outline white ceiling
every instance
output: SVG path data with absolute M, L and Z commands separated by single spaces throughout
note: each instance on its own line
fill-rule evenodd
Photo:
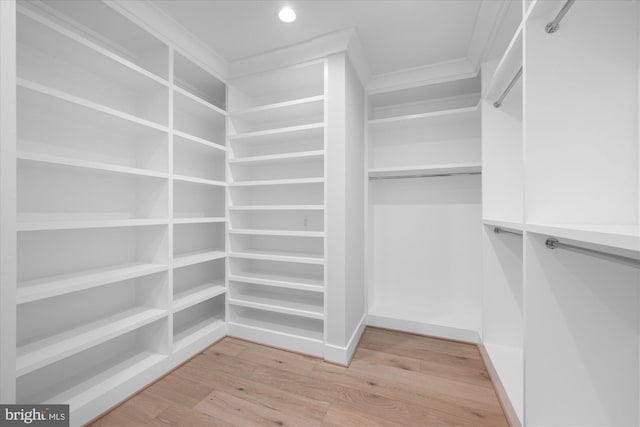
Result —
M 266 0 L 152 0 L 158 7 L 197 37 L 202 40 L 229 62 L 302 42 L 321 35 L 348 28 L 356 28 L 373 75 L 463 58 L 467 55 L 482 0 L 294 0 L 288 1 Z M 276 14 L 284 4 L 293 7 L 297 14 L 297 20 L 290 24 L 281 23 Z

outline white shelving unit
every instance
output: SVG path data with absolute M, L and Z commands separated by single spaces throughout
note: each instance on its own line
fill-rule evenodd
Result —
M 479 175 L 483 168 L 480 161 L 480 75 L 470 75 L 408 88 L 382 90 L 369 94 L 368 147 L 368 164 L 369 188 L 368 201 L 369 265 L 368 312 L 367 323 L 371 325 L 472 342 L 479 341 L 481 301 L 479 276 L 481 272 L 480 246 L 481 236 Z
M 234 79 L 230 86 L 228 182 L 230 227 L 229 231 L 229 334 L 320 356 L 323 352 L 324 284 L 324 212 L 325 156 L 324 139 L 326 94 L 325 89 L 325 60 Z
M 226 269 L 226 83 L 121 13 L 117 6 L 104 2 L 32 2 L 17 3 L 17 137 L 15 155 L 17 171 L 15 232 L 17 236 L 16 334 L 15 381 L 3 380 L 3 392 L 15 393 L 17 402 L 70 403 L 72 425 L 82 425 L 227 334 L 225 321 Z

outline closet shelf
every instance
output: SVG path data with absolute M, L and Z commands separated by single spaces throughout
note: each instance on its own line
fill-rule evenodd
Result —
M 523 231 L 524 229 L 524 224 L 521 222 L 509 221 L 501 220 L 487 219 L 483 219 L 483 224 L 488 226 L 499 227 L 512 230 Z
M 236 187 L 259 186 L 284 185 L 312 184 L 317 184 L 326 182 L 324 178 L 299 178 L 297 179 L 286 179 L 264 180 L 232 182 L 227 185 L 230 187 Z
M 321 238 L 325 236 L 325 233 L 322 231 L 278 230 L 256 229 L 229 229 L 229 234 L 252 235 L 276 236 L 295 237 L 317 237 Z
M 202 110 L 202 107 L 225 117 L 227 116 L 227 112 L 211 103 L 192 93 L 178 86 L 174 86 L 174 92 L 178 93 L 191 100 L 199 106 L 199 112 L 205 111 L 207 110 Z
M 479 114 L 480 110 L 478 105 L 470 107 L 458 108 L 425 113 L 408 115 L 379 119 L 373 119 L 368 121 L 369 126 L 376 128 L 378 127 L 395 125 L 402 126 L 406 126 L 409 122 L 425 120 L 429 121 L 444 118 L 448 118 L 452 117 L 459 121 L 463 115 L 464 116 L 474 117 Z
M 518 27 L 505 52 L 500 60 L 494 73 L 482 97 L 492 105 L 509 84 L 523 64 L 523 24 L 521 23 Z
M 57 386 L 42 390 L 30 396 L 24 401 L 47 403 L 60 403 L 69 404 L 73 414 L 85 405 L 95 400 L 153 367 L 167 358 L 167 356 L 146 351 L 129 354 L 111 361 L 107 365 L 104 370 L 84 381 L 74 381 L 70 378 L 69 384 L 64 387 Z
M 131 62 L 127 59 L 89 40 L 75 32 L 71 31 L 56 23 L 18 4 L 16 8 L 18 13 L 57 33 L 60 37 L 42 39 L 51 45 L 52 50 L 60 50 L 62 49 L 70 51 L 77 50 L 77 45 L 79 44 L 93 51 L 106 59 L 103 64 L 110 62 L 117 66 L 122 66 L 146 78 L 150 79 L 167 87 L 169 86 L 168 81 Z M 81 61 L 83 55 L 77 55 L 76 60 Z
M 228 151 L 226 147 L 217 143 L 195 136 L 188 133 L 177 130 L 174 130 L 173 134 L 175 140 L 175 137 L 181 138 L 187 141 L 191 142 L 196 143 L 202 146 L 218 150 L 224 152 Z
M 135 263 L 133 264 L 126 264 L 104 268 L 87 270 L 71 274 L 67 274 L 19 282 L 17 287 L 16 304 L 22 304 L 69 293 L 105 285 L 148 275 L 159 272 L 166 271 L 168 267 L 166 265 L 146 263 Z
M 234 305 L 234 307 L 240 308 L 245 311 L 242 315 L 234 316 L 229 320 L 230 333 L 233 337 L 232 325 L 252 329 L 256 331 L 262 332 L 258 341 L 277 342 L 269 339 L 269 335 L 278 335 L 282 337 L 302 339 L 308 342 L 316 342 L 323 345 L 324 336 L 322 326 L 322 321 L 315 319 L 298 317 L 296 323 L 292 322 L 289 315 L 269 311 L 252 309 L 247 307 Z
M 278 141 L 282 137 L 290 137 L 294 138 L 303 135 L 313 134 L 324 129 L 324 122 L 288 127 L 253 132 L 243 133 L 229 136 L 229 140 L 236 142 L 267 142 Z
M 174 224 L 190 224 L 211 223 L 222 223 L 227 221 L 227 217 L 194 217 L 192 218 L 174 218 L 173 221 Z
M 180 175 L 173 174 L 173 179 L 177 181 L 192 183 L 197 184 L 206 185 L 224 187 L 228 185 L 224 182 L 215 180 L 200 178 L 192 177 Z
M 324 281 L 315 279 L 305 278 L 295 278 L 288 276 L 279 275 L 271 273 L 253 272 L 241 272 L 229 275 L 228 280 L 246 283 L 284 288 L 301 290 L 320 293 L 324 293 Z
M 167 315 L 167 310 L 145 307 L 136 307 L 58 334 L 27 344 L 22 345 L 17 348 L 16 373 L 18 377 L 50 364 L 111 339 L 146 325 Z
M 288 123 L 308 121 L 309 122 L 317 122 L 323 120 L 325 95 L 319 95 L 310 97 L 275 103 L 232 112 L 230 116 L 241 120 L 253 126 L 264 127 L 274 123 Z
M 112 220 L 65 220 L 43 221 L 22 221 L 18 220 L 16 224 L 16 231 L 20 232 L 35 231 L 64 230 L 85 229 L 106 228 L 129 227 L 136 227 L 160 225 L 169 225 L 169 220 L 160 218 L 162 219 L 134 219 Z
M 231 252 L 227 255 L 231 258 L 251 259 L 260 260 L 278 261 L 298 263 L 324 265 L 324 257 L 313 254 L 309 254 L 289 252 L 259 251 L 250 250 L 252 251 L 235 252 Z
M 142 169 L 97 162 L 73 159 L 39 153 L 33 153 L 21 151 L 16 151 L 16 157 L 18 161 L 32 162 L 50 166 L 79 168 L 118 174 L 139 176 L 165 179 L 169 179 L 167 173 Z
M 324 317 L 323 308 L 303 303 L 295 303 L 292 301 L 287 301 L 285 306 L 279 298 L 269 297 L 265 292 L 260 295 L 243 296 L 242 298 L 229 298 L 228 302 L 231 305 L 266 311 L 316 319 L 322 320 Z
M 153 129 L 165 132 L 169 131 L 166 126 L 123 112 L 119 110 L 96 103 L 43 85 L 21 78 L 17 78 L 17 86 L 21 88 L 28 89 L 41 95 L 56 98 L 68 104 L 81 107 L 112 116 Z
M 193 343 L 198 341 L 209 335 L 212 335 L 227 327 L 223 318 L 221 319 L 214 316 L 205 316 L 198 319 L 190 326 L 174 335 L 173 342 L 174 352 L 181 350 Z
M 209 261 L 225 258 L 227 254 L 223 251 L 212 250 L 210 251 L 198 251 L 182 254 L 174 255 L 173 264 L 174 268 L 197 264 Z
M 421 176 L 455 174 L 476 173 L 481 172 L 481 162 L 469 162 L 465 163 L 440 164 L 399 167 L 373 168 L 369 170 L 369 178 L 408 177 L 419 175 Z
M 223 281 L 222 283 L 208 283 L 180 292 L 175 294 L 173 300 L 173 309 L 174 313 L 190 307 L 194 305 L 225 293 L 226 289 Z
M 324 210 L 324 205 L 237 205 L 229 207 L 229 211 L 297 211 L 316 210 L 320 211 Z
M 585 243 L 607 246 L 614 248 L 640 252 L 640 225 L 611 225 L 589 224 L 547 224 L 527 223 L 525 226 L 526 231 L 545 235 L 549 237 L 563 238 Z
M 324 150 L 316 150 L 312 151 L 307 151 L 270 155 L 234 158 L 227 159 L 229 164 L 266 164 L 279 163 L 289 161 L 320 159 L 324 158 Z

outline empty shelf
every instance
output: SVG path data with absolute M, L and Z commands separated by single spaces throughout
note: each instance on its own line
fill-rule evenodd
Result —
M 19 346 L 17 350 L 16 375 L 21 376 L 69 356 L 150 323 L 166 315 L 166 310 L 144 307 L 136 307 L 84 325 L 43 339 Z
M 173 307 L 175 312 L 182 310 L 204 301 L 222 294 L 226 292 L 226 289 L 224 283 L 207 283 L 178 293 L 174 295 L 174 302 Z
M 228 220 L 224 217 L 201 217 L 203 218 L 195 217 L 189 218 L 174 218 L 173 222 L 176 224 L 189 224 L 210 223 L 222 223 Z
M 174 130 L 174 136 L 195 143 L 202 145 L 203 147 L 207 147 L 226 152 L 228 149 L 224 146 L 208 140 L 192 135 L 188 133 L 177 130 Z
M 36 279 L 18 283 L 16 301 L 19 304 L 30 302 L 55 296 L 100 286 L 143 276 L 167 270 L 167 265 L 144 263 L 138 263 L 134 264 L 126 264 L 106 268 L 87 270 L 76 273 L 48 277 L 41 279 Z
M 124 220 L 98 220 L 76 221 L 59 220 L 57 221 L 22 221 L 18 220 L 16 227 L 16 231 L 35 231 L 58 230 L 84 229 L 95 228 L 103 228 L 126 227 L 142 226 L 167 225 L 168 219 L 126 219 Z
M 187 182 L 197 184 L 216 186 L 224 187 L 227 185 L 225 182 L 207 179 L 178 175 L 174 175 L 173 178 L 178 181 Z
M 306 301 L 298 295 L 274 294 L 267 291 L 252 291 L 251 294 L 240 294 L 229 298 L 229 304 L 239 306 L 303 317 L 315 319 L 324 319 L 324 308 L 322 302 L 322 298 L 320 298 L 319 303 L 314 303 L 308 300 Z
M 311 135 L 320 132 L 324 129 L 324 122 L 320 123 L 315 123 L 306 125 L 294 126 L 282 128 L 238 134 L 229 136 L 230 140 L 238 142 L 272 142 L 282 140 L 283 138 L 293 138 Z
M 441 164 L 398 167 L 375 168 L 369 169 L 369 178 L 375 178 L 403 177 L 439 175 L 477 173 L 481 172 L 481 163 L 477 162 L 471 162 L 467 163 Z
M 310 231 L 288 230 L 275 230 L 253 229 L 230 229 L 229 234 L 257 235 L 274 236 L 302 237 L 324 237 L 324 231 Z
M 607 246 L 615 248 L 640 252 L 640 225 L 610 225 L 588 224 L 534 224 L 530 223 L 525 226 L 527 231 L 545 235 L 552 237 L 563 238 L 576 241 Z
M 317 210 L 324 210 L 324 205 L 237 205 L 229 207 L 229 210 L 236 211 L 294 211 Z
M 178 254 L 174 255 L 173 266 L 175 267 L 179 267 L 191 265 L 201 263 L 208 261 L 219 259 L 226 257 L 226 253 L 223 251 L 212 250 L 210 251 L 199 251 L 182 254 Z
M 268 128 L 270 124 L 276 123 L 301 124 L 305 122 L 315 122 L 322 121 L 324 117 L 324 103 L 325 97 L 321 95 L 255 107 L 231 113 L 231 117 L 240 119 L 251 127 L 263 129 Z
M 268 180 L 246 181 L 235 182 L 229 183 L 229 187 L 236 187 L 257 186 L 280 185 L 312 184 L 324 183 L 324 178 L 299 178 L 297 179 L 282 179 Z
M 246 251 L 228 253 L 230 258 L 241 258 L 248 259 L 267 260 L 289 262 L 312 264 L 324 264 L 324 258 L 322 255 L 288 252 L 261 251 L 251 250 Z
M 228 160 L 229 164 L 268 164 L 302 160 L 319 159 L 324 157 L 324 150 L 314 150 L 310 151 L 304 151 L 280 154 L 256 156 L 233 158 Z
M 238 281 L 248 283 L 302 290 L 317 292 L 324 292 L 324 280 L 308 277 L 303 277 L 287 276 L 268 272 L 254 271 L 243 271 L 236 274 L 233 273 L 228 276 L 229 281 Z
M 215 333 L 225 328 L 224 314 L 222 317 L 210 316 L 205 316 L 194 321 L 186 328 L 174 335 L 174 352 L 178 351 L 195 342 L 207 336 Z M 221 333 L 223 337 L 225 333 Z

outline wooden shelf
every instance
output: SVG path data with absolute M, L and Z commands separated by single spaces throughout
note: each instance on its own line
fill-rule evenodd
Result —
M 322 231 L 309 231 L 287 230 L 274 230 L 252 229 L 229 229 L 229 234 L 252 235 L 277 236 L 300 237 L 324 237 L 325 233 Z
M 315 210 L 320 211 L 324 210 L 324 205 L 237 205 L 229 207 L 229 211 L 300 211 Z
M 110 50 L 106 49 L 98 44 L 38 14 L 19 4 L 16 7 L 19 16 L 21 15 L 37 23 L 41 27 L 46 28 L 47 34 L 53 37 L 42 37 L 39 41 L 47 43 L 50 48 L 60 52 L 62 45 L 66 51 L 77 51 L 80 46 L 85 49 L 88 49 L 105 59 L 97 63 L 93 62 L 87 65 L 95 69 L 102 67 L 101 72 L 105 72 L 104 68 L 108 69 L 113 68 L 115 64 L 126 68 L 146 78 L 154 81 L 168 87 L 168 81 L 134 63 Z M 76 55 L 73 60 L 86 62 L 91 59 L 82 55 Z M 43 32 L 30 29 L 30 32 Z
M 69 167 L 86 169 L 92 171 L 98 171 L 118 174 L 139 176 L 166 179 L 168 179 L 168 173 L 142 169 L 82 160 L 65 158 L 41 153 L 32 153 L 21 151 L 17 151 L 16 156 L 17 160 L 38 163 L 45 165 L 60 167 Z
M 488 226 L 497 227 L 518 231 L 524 231 L 524 224 L 520 222 L 489 219 L 484 218 L 482 223 Z
M 166 265 L 145 263 L 137 263 L 133 264 L 127 264 L 98 269 L 85 270 L 77 273 L 54 276 L 38 279 L 19 282 L 17 288 L 16 303 L 21 304 L 31 302 L 56 296 L 92 288 L 148 275 L 159 272 L 166 271 L 168 267 Z
M 216 333 L 221 329 L 225 328 L 226 324 L 223 318 L 208 315 L 210 316 L 203 316 L 192 322 L 190 326 L 179 331 L 173 338 L 174 346 L 174 352 L 179 351 L 191 344 L 200 340 L 205 337 Z
M 139 375 L 165 360 L 167 356 L 147 351 L 129 353 L 111 360 L 99 369 L 97 374 L 86 379 L 86 374 L 82 373 L 77 375 L 82 379 L 71 378 L 63 384 L 57 385 L 48 389 L 40 390 L 28 397 L 25 401 L 47 403 L 62 403 L 70 405 L 72 414 L 87 404 Z
M 198 251 L 182 254 L 174 255 L 173 264 L 174 268 L 197 264 L 226 257 L 226 253 L 223 251 L 217 251 L 213 250 L 211 251 Z
M 213 223 L 222 223 L 227 221 L 227 218 L 223 217 L 203 217 L 201 218 L 195 217 L 191 218 L 174 218 L 173 221 L 174 224 L 190 224 Z
M 464 174 L 477 173 L 481 172 L 481 162 L 469 162 L 467 163 L 441 164 L 398 167 L 374 168 L 369 170 L 369 178 L 401 177 L 409 177 L 419 175 L 432 176 L 452 174 Z
M 222 152 L 226 152 L 228 149 L 224 146 L 214 142 L 192 135 L 188 133 L 177 130 L 174 130 L 174 139 L 176 142 L 180 142 L 180 139 L 206 147 L 222 151 Z
M 112 116 L 140 125 L 164 132 L 168 132 L 168 128 L 165 126 L 110 107 L 109 107 L 51 88 L 18 77 L 17 82 L 18 87 L 32 91 L 44 96 L 53 97 L 65 102 L 60 105 L 61 108 L 74 108 L 81 107 Z M 64 104 L 72 104 L 70 106 Z
M 454 118 L 457 120 L 462 120 L 466 117 L 473 118 L 471 117 L 479 116 L 480 112 L 479 105 L 471 107 L 458 108 L 418 114 L 399 116 L 388 118 L 368 120 L 369 126 L 373 128 L 395 126 L 406 126 L 412 122 L 425 121 L 430 121 Z
M 236 274 L 230 274 L 228 278 L 229 281 L 235 281 L 260 285 L 277 287 L 301 290 L 313 292 L 324 293 L 324 281 L 315 279 L 287 276 L 264 272 L 240 272 Z
M 318 184 L 326 182 L 324 178 L 299 178 L 297 179 L 287 179 L 265 180 L 248 181 L 232 182 L 227 185 L 230 187 L 237 187 L 260 186 L 283 185 L 291 185 L 314 184 Z
M 178 86 L 174 86 L 174 91 L 187 98 L 199 106 L 197 107 L 194 106 L 194 111 L 198 114 L 202 115 L 204 113 L 208 111 L 216 113 L 225 117 L 227 116 L 227 112 L 211 103 L 201 98 Z
M 502 57 L 498 63 L 496 70 L 485 90 L 483 96 L 490 104 L 493 104 L 509 84 L 523 64 L 523 26 L 521 23 L 517 29 Z
M 259 164 L 261 165 L 266 164 L 281 163 L 291 161 L 321 159 L 325 156 L 324 150 L 315 150 L 309 151 L 269 155 L 234 158 L 227 159 L 229 164 Z
M 264 143 L 278 141 L 284 138 L 293 138 L 318 134 L 324 130 L 324 122 L 317 123 L 273 129 L 262 131 L 243 133 L 229 136 L 229 140 L 236 142 L 262 142 Z
M 293 300 L 284 301 L 280 298 L 271 297 L 268 292 L 262 292 L 249 295 L 244 295 L 240 297 L 229 298 L 228 302 L 231 305 L 279 313 L 290 315 L 322 320 L 324 318 L 323 307 L 302 302 L 298 302 Z
M 226 289 L 224 283 L 208 283 L 191 288 L 175 294 L 173 298 L 173 309 L 174 313 L 190 307 L 194 305 L 225 293 Z
M 201 178 L 192 177 L 180 175 L 173 175 L 173 180 L 184 182 L 196 184 L 206 185 L 222 187 L 226 187 L 228 185 L 224 182 L 220 181 Z
M 237 258 L 276 261 L 324 265 L 324 257 L 313 254 L 308 254 L 297 252 L 285 252 L 261 251 L 249 250 L 251 251 L 231 252 L 227 255 L 231 258 Z
M 562 238 L 586 243 L 607 246 L 614 248 L 640 252 L 640 225 L 610 225 L 588 224 L 543 224 L 527 223 L 525 226 L 526 231 L 546 235 L 549 237 Z
M 144 307 L 137 307 L 128 310 L 40 340 L 19 346 L 17 350 L 16 375 L 21 376 L 89 348 L 143 326 L 161 318 L 167 315 L 166 310 Z
M 300 125 L 306 123 L 323 121 L 324 117 L 324 95 L 320 95 L 255 107 L 231 113 L 232 119 L 240 119 L 251 128 L 260 129 L 267 129 L 275 123 L 281 124 L 283 123 Z
M 160 225 L 168 225 L 168 219 L 126 219 L 122 220 L 76 220 L 72 221 L 68 220 L 42 221 L 22 221 L 18 220 L 16 226 L 16 231 L 20 232 L 35 231 L 64 230 L 102 228 L 131 227 L 136 227 Z

